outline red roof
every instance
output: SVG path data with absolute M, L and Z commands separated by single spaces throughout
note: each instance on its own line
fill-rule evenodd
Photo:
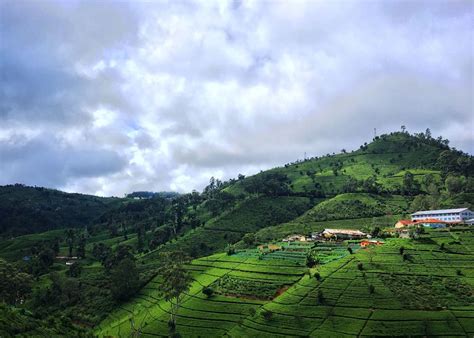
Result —
M 409 225 L 414 223 L 413 221 L 409 220 L 399 220 L 398 223 L 400 223 L 404 225 Z
M 442 224 L 449 223 L 438 219 L 430 218 L 428 219 L 422 219 L 413 221 L 413 223 L 444 223 Z

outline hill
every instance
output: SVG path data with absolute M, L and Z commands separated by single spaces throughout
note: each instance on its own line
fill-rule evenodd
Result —
M 346 192 L 357 192 L 403 194 L 413 195 L 425 191 L 430 183 L 441 184 L 441 178 L 449 172 L 467 176 L 472 176 L 474 172 L 473 157 L 447 147 L 448 140 L 434 139 L 423 134 L 411 135 L 402 131 L 376 137 L 370 144 L 364 144 L 357 150 L 348 153 L 344 148 L 340 154 L 329 154 L 287 164 L 283 167 L 272 169 L 239 181 L 229 187 L 227 191 L 237 195 L 250 190 L 258 177 L 264 178 L 270 174 L 277 174 L 285 176 L 291 193 L 315 196 L 330 196 Z M 405 183 L 407 172 L 412 179 L 413 185 L 407 187 Z
M 397 273 L 401 279 L 411 272 L 417 282 L 423 282 L 425 273 L 420 273 L 425 257 L 430 265 L 427 274 L 435 276 L 433 288 L 452 287 L 464 289 L 472 280 L 471 272 L 457 258 L 471 258 L 471 233 L 466 228 L 450 232 L 431 232 L 421 241 L 390 238 L 384 247 L 369 254 L 351 242 L 310 247 L 301 243 L 288 248 L 281 241 L 284 236 L 297 233 L 307 234 L 327 228 L 358 229 L 377 234 L 414 210 L 474 206 L 473 160 L 471 156 L 449 147 L 446 140 L 434 139 L 427 133 L 413 135 L 397 132 L 378 137 L 354 151 L 322 156 L 294 162 L 247 177 L 242 176 L 225 182 L 212 178 L 202 193 L 160 196 L 139 192 L 131 198 L 107 198 L 65 193 L 50 189 L 16 186 L 1 187 L 0 212 L 4 239 L 0 241 L 0 269 L 0 282 L 10 283 L 12 277 L 19 297 L 13 300 L 6 294 L 8 306 L 1 310 L 18 324 L 3 325 L 0 329 L 8 333 L 48 332 L 53 335 L 68 335 L 93 331 L 99 335 L 127 335 L 131 333 L 130 318 L 137 325 L 144 325 L 146 334 L 168 335 L 167 320 L 169 305 L 161 292 L 167 253 L 182 252 L 195 260 L 185 266 L 194 279 L 178 317 L 178 332 L 186 336 L 219 335 L 318 335 L 380 335 L 380 318 L 409 310 L 415 332 L 421 332 L 419 324 L 442 335 L 446 328 L 441 322 L 456 326 L 454 333 L 472 332 L 464 323 L 472 314 L 452 299 L 463 296 L 451 292 L 444 303 L 449 309 L 439 319 L 433 309 L 413 308 L 396 299 L 400 290 L 392 290 L 390 282 L 408 284 L 408 280 L 386 279 Z M 413 265 L 398 262 L 396 252 L 400 246 L 414 250 Z M 366 292 L 372 284 L 395 308 L 383 308 L 378 297 Z M 315 270 L 306 268 L 307 255 L 315 255 L 321 266 Z M 434 274 L 434 259 L 442 261 L 442 274 Z M 32 312 L 37 331 L 24 324 Z M 201 293 L 204 286 L 212 288 L 215 294 L 211 298 Z M 324 305 L 314 302 L 321 291 L 328 300 Z M 325 283 L 323 288 L 311 277 L 317 272 Z M 429 304 L 433 300 L 431 291 L 418 304 Z M 434 255 L 427 258 L 423 255 L 426 247 Z M 367 265 L 367 271 L 358 270 L 359 263 Z M 439 284 L 438 277 L 455 284 Z M 452 276 L 451 272 L 459 269 L 463 275 Z M 379 267 L 372 259 L 386 262 Z M 353 285 L 346 285 L 349 279 L 356 279 Z M 406 335 L 408 327 L 399 331 Z M 445 238 L 438 243 L 437 235 Z M 451 324 L 453 317 L 459 324 Z M 332 296 L 340 288 L 338 296 Z
M 313 249 L 311 244 L 302 243 L 289 245 L 286 250 L 261 254 L 256 248 L 239 251 L 233 255 L 217 254 L 192 261 L 186 268 L 193 275 L 193 282 L 183 301 L 178 314 L 176 332 L 185 337 L 216 336 L 242 337 L 361 336 L 468 336 L 474 334 L 474 299 L 472 295 L 474 270 L 471 263 L 474 258 L 474 229 L 459 228 L 455 230 L 432 230 L 416 239 L 388 239 L 384 245 L 363 250 L 355 244 L 319 244 L 316 248 L 321 263 L 310 270 L 304 266 L 306 252 Z M 159 287 L 161 281 L 157 279 L 144 288 L 137 297 L 112 313 L 94 332 L 99 336 L 124 336 L 132 333 L 130 319 L 137 323 L 144 336 L 168 335 L 169 303 L 163 299 Z M 202 292 L 206 287 L 215 290 L 210 297 Z M 347 245 L 351 246 L 354 253 L 348 254 Z
M 117 205 L 120 200 L 116 198 L 104 198 L 95 196 L 73 193 L 67 193 L 56 190 L 39 187 L 30 187 L 18 184 L 14 185 L 0 186 L 0 236 L 6 237 L 46 231 L 60 228 L 81 227 L 92 225 L 96 219 L 104 213 Z

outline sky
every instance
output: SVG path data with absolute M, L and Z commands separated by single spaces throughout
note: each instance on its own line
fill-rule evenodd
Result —
M 241 174 L 249 175 L 302 158 L 357 148 L 373 138 L 375 127 L 378 134 L 399 130 L 404 124 L 411 133 L 431 128 L 432 135 L 450 139 L 452 147 L 474 154 L 473 1 L 394 1 L 221 1 L 49 1 L 1 0 L 0 5 L 0 185 L 20 183 L 104 196 L 120 196 L 133 191 L 201 191 L 212 176 L 225 180 Z

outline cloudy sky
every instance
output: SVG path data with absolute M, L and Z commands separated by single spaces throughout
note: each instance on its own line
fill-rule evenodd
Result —
M 49 1 L 1 0 L 0 5 L 0 184 L 21 183 L 58 188 L 68 191 L 118 196 L 137 190 L 173 190 L 183 192 L 202 189 L 211 175 L 225 180 L 242 174 L 250 174 L 303 157 L 304 151 L 310 156 L 356 148 L 372 138 L 374 127 L 379 133 L 397 130 L 404 124 L 412 133 L 431 128 L 434 135 L 449 138 L 453 146 L 474 154 L 473 51 L 473 1 L 214 1 L 74 1 Z

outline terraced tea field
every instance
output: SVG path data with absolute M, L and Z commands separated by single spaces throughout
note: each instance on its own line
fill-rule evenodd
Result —
M 416 240 L 406 239 L 387 239 L 384 245 L 366 249 L 354 250 L 354 254 L 349 254 L 344 246 L 334 248 L 333 255 L 337 257 L 308 271 L 305 265 L 306 251 L 276 251 L 262 256 L 257 250 L 245 250 L 234 255 L 218 254 L 195 260 L 188 267 L 195 279 L 178 315 L 177 330 L 184 337 L 200 337 L 223 336 L 239 337 L 320 336 L 326 337 L 363 336 L 473 336 L 474 329 L 474 229 L 463 228 L 450 231 L 443 229 L 430 231 Z M 159 279 L 154 279 L 134 300 L 115 312 L 96 329 L 98 336 L 124 336 L 130 334 L 131 328 L 130 319 L 134 319 L 135 327 L 142 323 L 144 336 L 168 336 L 167 324 L 169 307 L 159 296 Z M 217 293 L 209 298 L 202 293 L 203 287 L 211 285 Z M 311 247 L 302 245 L 303 250 Z
M 301 279 L 308 270 L 305 266 L 305 256 L 300 254 L 297 258 L 289 252 L 289 259 L 269 258 L 261 259 L 255 250 L 245 250 L 234 255 L 218 254 L 195 260 L 186 268 L 191 272 L 194 280 L 179 313 L 178 320 L 178 330 L 182 335 L 203 336 L 220 336 L 227 332 L 248 316 L 256 311 L 270 298 Z M 134 320 L 136 325 L 144 323 L 144 334 L 168 336 L 169 305 L 160 297 L 158 277 L 144 288 L 136 299 L 112 314 L 109 319 L 102 323 L 96 333 L 102 336 L 110 335 L 117 336 L 129 335 L 131 330 L 130 317 Z M 216 289 L 216 294 L 209 298 L 203 294 L 202 289 L 206 286 L 211 286 Z

